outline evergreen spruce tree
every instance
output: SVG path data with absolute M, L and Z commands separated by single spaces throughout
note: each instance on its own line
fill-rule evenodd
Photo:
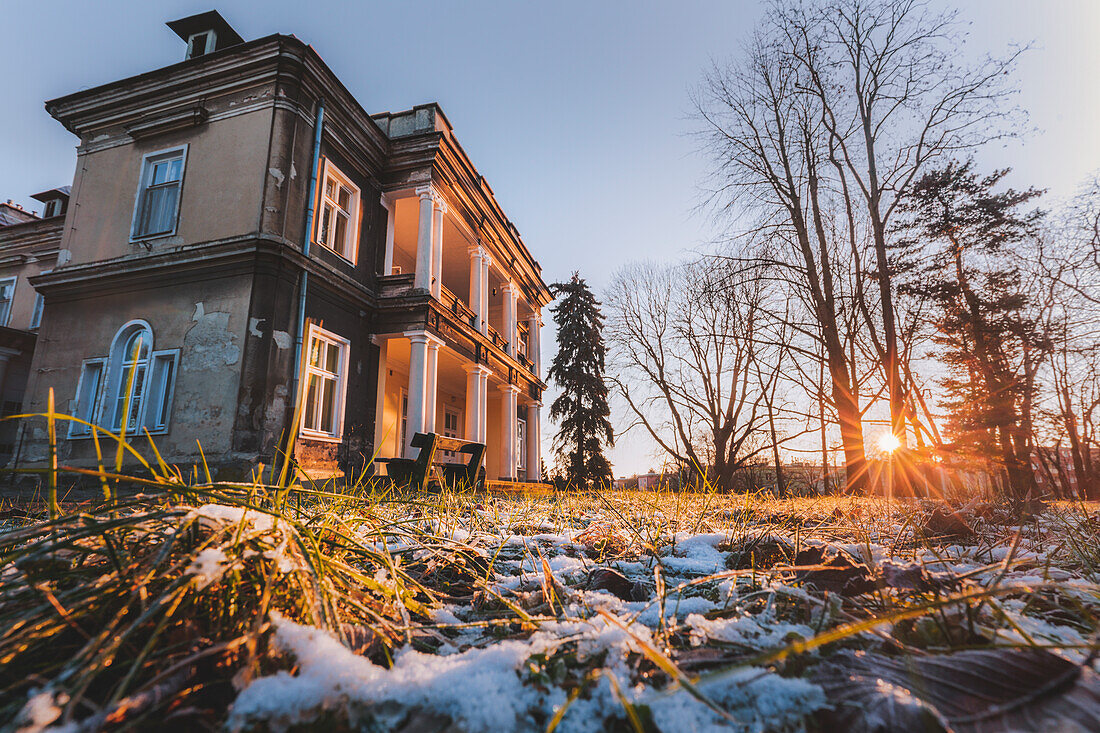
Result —
M 1011 498 L 1021 501 L 1037 490 L 1029 454 L 1032 447 L 1031 410 L 1035 395 L 1034 370 L 1050 344 L 1031 312 L 1031 296 L 1021 285 L 1021 273 L 1010 251 L 1013 244 L 1032 236 L 1042 213 L 1036 210 L 1024 212 L 1019 210 L 1040 194 L 1037 190 L 995 190 L 1008 171 L 1004 169 L 983 177 L 974 172 L 970 163 L 954 163 L 922 176 L 906 205 L 923 250 L 924 266 L 916 270 L 904 289 L 935 305 L 935 341 L 942 349 L 941 356 L 950 372 L 941 382 L 946 393 L 944 402 L 949 411 L 948 431 L 954 438 L 955 451 L 999 465 Z M 938 251 L 928 252 L 932 241 L 940 245 Z
M 566 479 L 575 487 L 604 486 L 612 481 L 611 466 L 602 452 L 614 444 L 614 435 L 609 419 L 608 390 L 604 380 L 606 349 L 602 334 L 604 318 L 600 311 L 600 304 L 584 280 L 575 272 L 569 282 L 552 284 L 551 290 L 559 301 L 551 310 L 558 329 L 558 351 L 547 374 L 563 391 L 551 405 L 550 417 L 561 426 L 553 446 Z

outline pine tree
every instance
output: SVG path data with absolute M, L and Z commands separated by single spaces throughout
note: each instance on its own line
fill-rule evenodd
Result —
M 582 278 L 575 271 L 570 282 L 552 284 L 551 290 L 559 301 L 551 310 L 558 330 L 558 351 L 547 374 L 562 390 L 551 406 L 550 417 L 561 426 L 553 444 L 555 453 L 568 481 L 575 487 L 604 486 L 612 481 L 611 466 L 602 451 L 614 444 L 614 435 L 609 419 L 608 390 L 604 380 L 606 349 L 602 334 L 604 318 L 600 310 L 600 303 Z
M 1030 407 L 1034 396 L 1034 369 L 1049 343 L 1029 311 L 1029 295 L 1022 289 L 1020 271 L 1009 255 L 1013 244 L 1031 236 L 1042 213 L 1017 211 L 1041 192 L 1037 191 L 994 190 L 1008 172 L 1002 169 L 982 178 L 971 170 L 971 163 L 952 163 L 941 170 L 930 172 L 917 182 L 907 208 L 921 244 L 926 247 L 929 239 L 943 245 L 914 275 L 906 290 L 931 301 L 937 310 L 935 342 L 945 349 L 941 355 L 951 374 L 940 382 L 947 392 L 948 427 L 959 453 L 982 458 L 1000 467 L 1005 484 L 1014 499 L 1024 499 L 1036 489 L 1029 456 L 1032 440 Z

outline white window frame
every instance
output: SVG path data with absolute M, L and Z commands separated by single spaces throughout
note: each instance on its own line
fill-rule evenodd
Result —
M 182 209 L 182 195 L 186 177 L 187 163 L 190 145 L 186 143 L 182 145 L 148 153 L 143 156 L 140 168 L 130 230 L 130 242 L 137 242 L 166 237 L 173 236 L 177 233 Z M 144 193 L 148 186 L 148 180 L 153 171 L 152 163 L 160 162 L 156 158 L 170 158 L 177 153 L 181 155 L 181 170 L 179 184 L 179 193 L 176 203 L 176 208 L 171 229 L 163 232 L 144 234 L 138 234 L 137 228 L 140 217 Z
M 404 388 L 400 388 L 399 393 L 399 400 L 398 407 L 400 415 L 400 421 L 399 434 L 400 442 L 398 448 L 398 455 L 403 456 L 405 448 L 407 436 L 408 418 L 408 390 Z
M 180 350 L 176 349 L 151 351 L 147 368 L 147 383 L 145 387 L 144 403 L 140 420 L 142 428 L 147 429 L 151 435 L 163 434 L 167 433 L 171 422 L 175 384 L 178 373 Z M 165 363 L 171 364 L 171 370 L 164 384 L 156 388 L 161 390 L 158 400 L 149 399 L 154 389 L 153 378 L 163 376 L 158 373 L 158 366 Z M 149 409 L 160 410 L 164 415 L 163 422 L 159 418 L 154 422 L 150 421 Z
M 350 178 L 337 168 L 330 160 L 326 158 L 323 173 L 317 193 L 318 198 L 315 219 L 314 243 L 332 252 L 354 265 L 357 261 L 359 238 L 361 189 L 352 182 Z M 342 251 L 333 246 L 331 241 L 322 243 L 321 238 L 326 203 L 331 202 L 334 207 L 340 208 L 337 202 L 326 197 L 326 187 L 331 178 L 339 185 L 346 186 L 352 193 L 350 209 L 346 211 L 348 222 L 345 232 Z M 331 231 L 327 238 L 331 239 Z
M 308 331 L 303 358 L 303 377 L 301 384 L 299 398 L 302 407 L 299 428 L 301 435 L 310 439 L 331 442 L 342 442 L 347 384 L 349 373 L 350 351 L 351 341 L 314 324 L 311 324 Z M 328 377 L 331 373 L 320 370 L 309 363 L 309 355 L 315 340 L 319 340 L 339 346 L 337 380 L 334 397 L 333 432 L 328 432 L 306 426 L 306 392 L 310 387 L 313 376 Z
M 0 312 L 0 326 L 7 327 L 10 323 L 18 280 L 18 276 L 0 278 L 0 287 L 9 283 L 11 284 L 11 291 L 9 300 L 7 302 L 6 312 Z
M 530 344 L 529 346 L 530 334 L 529 329 L 522 324 L 517 324 L 517 355 L 525 360 L 530 361 L 529 354 Z
M 462 431 L 463 417 L 463 411 L 458 408 L 444 405 L 444 417 L 442 435 L 445 437 L 459 439 Z M 444 449 L 443 454 L 446 458 L 457 461 L 458 452 Z M 449 434 L 447 426 L 447 421 L 448 417 L 454 417 L 455 428 L 452 430 L 453 434 Z
M 44 307 L 44 295 L 36 290 L 35 297 L 34 307 L 30 321 L 29 330 L 36 330 L 40 328 Z
M 169 432 L 180 357 L 180 349 L 154 350 L 154 335 L 151 326 L 146 321 L 138 319 L 127 322 L 113 336 L 107 356 L 85 359 L 82 363 L 76 394 L 76 410 L 81 410 L 80 400 L 90 365 L 96 365 L 100 371 L 100 379 L 96 395 L 92 395 L 92 404 L 86 406 L 82 413 L 74 415 L 111 431 L 121 430 L 121 426 L 114 426 L 112 417 L 129 376 L 122 369 L 129 359 L 117 349 L 127 344 L 134 331 L 139 330 L 147 334 L 149 341 L 143 365 L 145 369 L 141 391 L 132 397 L 139 401 L 136 426 L 126 425 L 127 434 L 163 435 Z M 69 438 L 85 438 L 91 436 L 91 430 L 80 424 L 70 421 Z M 153 387 L 153 378 L 165 376 L 165 365 L 170 365 L 170 373 L 166 382 L 158 387 Z M 149 413 L 157 409 L 165 415 L 163 421 Z M 127 409 L 121 418 L 125 422 L 131 410 Z
M 527 419 L 517 417 L 516 423 L 517 429 L 517 462 L 516 466 L 517 470 L 526 470 L 527 466 L 526 445 L 526 441 Z
M 96 418 L 104 393 L 104 385 L 107 372 L 107 358 L 99 357 L 84 360 L 81 364 L 81 369 L 77 385 L 74 410 L 78 413 L 73 416 L 87 421 L 91 423 L 96 423 Z M 91 395 L 89 403 L 82 412 L 80 401 L 85 387 L 85 382 L 88 377 L 89 367 L 95 365 L 99 370 L 99 382 L 95 394 Z M 74 421 L 69 421 L 68 438 L 87 437 L 91 436 L 91 427 Z
M 43 212 L 43 218 L 51 218 L 60 214 L 61 208 L 61 199 L 54 198 L 45 202 Z
M 212 53 L 216 49 L 217 43 L 217 38 L 216 31 L 212 29 L 198 31 L 192 34 L 188 37 L 187 54 L 188 59 L 199 57 Z M 202 53 L 197 56 L 194 53 L 194 41 L 199 36 L 206 36 L 206 41 Z

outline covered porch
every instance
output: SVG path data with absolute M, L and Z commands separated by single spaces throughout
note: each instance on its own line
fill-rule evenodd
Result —
M 438 434 L 486 444 L 485 473 L 488 480 L 521 481 L 541 481 L 540 429 L 541 405 L 518 385 L 507 382 L 509 376 L 468 358 L 436 335 L 425 330 L 373 337 L 379 349 L 379 360 L 375 428 L 375 450 L 379 456 L 414 458 L 419 450 L 410 446 L 412 436 L 418 432 Z M 444 454 L 443 459 L 459 461 L 460 457 Z

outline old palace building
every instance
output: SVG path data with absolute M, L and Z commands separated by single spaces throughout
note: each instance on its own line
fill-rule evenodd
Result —
M 551 297 L 537 264 L 435 103 L 396 113 L 367 114 L 312 48 L 290 35 L 273 35 L 245 43 L 215 11 L 168 23 L 188 46 L 183 62 L 49 101 L 48 112 L 79 139 L 73 186 L 38 195 L 47 204 L 42 218 L 6 206 L 0 228 L 0 358 L 14 365 L 0 384 L 8 411 L 44 412 L 51 387 L 60 410 L 112 430 L 149 434 L 165 461 L 193 465 L 200 453 L 227 478 L 276 461 L 289 429 L 298 433 L 295 457 L 305 475 L 319 478 L 362 469 L 376 456 L 408 456 L 415 432 L 434 432 L 486 443 L 489 478 L 540 479 L 541 313 Z M 48 447 L 43 421 L 27 421 L 1 448 L 21 463 L 43 461 Z M 60 433 L 61 458 L 70 465 L 94 464 L 97 450 L 87 428 L 76 422 Z M 132 399 L 126 388 L 126 373 L 135 374 Z

